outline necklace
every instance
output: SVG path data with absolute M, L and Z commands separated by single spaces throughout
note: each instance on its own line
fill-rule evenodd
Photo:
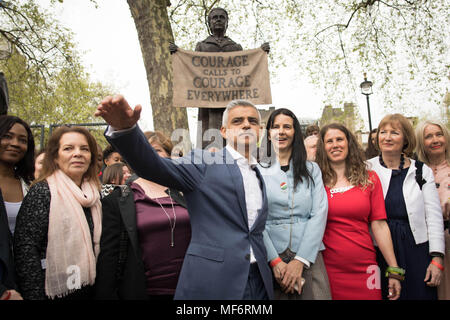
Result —
M 168 190 L 169 197 L 171 201 L 172 209 L 174 218 L 172 224 L 172 220 L 167 212 L 159 201 L 158 198 L 155 198 L 155 200 L 160 206 L 164 212 L 167 217 L 168 218 L 171 232 L 171 238 L 170 247 L 174 247 L 174 231 L 176 224 L 176 215 L 174 207 L 173 201 L 170 195 L 170 190 Z
M 351 185 L 349 186 L 342 187 L 330 189 L 330 197 L 333 198 L 333 195 L 338 193 L 342 194 L 347 191 L 353 188 L 355 186 Z
M 399 167 L 398 169 L 392 169 L 392 173 L 393 175 L 397 175 L 400 174 L 404 166 L 405 158 L 404 159 L 404 154 L 402 153 L 400 158 L 400 162 Z M 380 164 L 384 167 L 389 169 L 384 162 L 382 158 L 382 156 L 380 153 L 379 160 Z

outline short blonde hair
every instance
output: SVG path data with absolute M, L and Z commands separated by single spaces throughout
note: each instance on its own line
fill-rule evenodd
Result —
M 385 116 L 381 121 L 378 126 L 378 128 L 375 145 L 378 150 L 381 151 L 379 144 L 379 134 L 382 128 L 389 124 L 393 127 L 399 128 L 402 132 L 404 137 L 404 145 L 402 150 L 405 155 L 411 158 L 416 147 L 416 140 L 413 128 L 411 122 L 407 118 L 400 114 L 396 113 L 397 114 L 390 114 Z
M 416 152 L 419 160 L 427 164 L 429 164 L 430 161 L 425 151 L 424 142 L 425 138 L 424 133 L 425 128 L 429 125 L 434 125 L 439 127 L 443 133 L 446 145 L 445 152 L 445 157 L 446 161 L 450 164 L 450 136 L 447 127 L 437 120 L 426 120 L 419 123 L 416 129 L 417 148 Z

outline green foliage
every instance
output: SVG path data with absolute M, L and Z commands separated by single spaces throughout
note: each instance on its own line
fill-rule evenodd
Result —
M 0 68 L 5 74 L 8 84 L 10 99 L 10 108 L 8 113 L 19 116 L 31 125 L 46 125 L 45 137 L 47 141 L 50 125 L 57 124 L 96 123 L 101 121 L 93 116 L 96 107 L 104 96 L 111 94 L 114 90 L 101 84 L 90 81 L 89 76 L 84 70 L 74 46 L 71 33 L 67 30 L 60 27 L 57 21 L 37 7 L 32 0 L 11 5 L 7 10 L 0 9 L 0 16 L 5 13 L 11 20 L 0 20 L 0 31 L 9 36 L 8 40 L 13 39 L 13 53 L 9 59 L 0 61 Z M 95 134 L 102 147 L 106 145 L 100 128 Z M 40 138 L 40 129 L 34 129 L 35 137 L 38 146 Z
M 443 99 L 448 83 L 446 76 L 449 71 L 449 45 L 450 6 L 446 0 L 425 1 L 421 0 L 404 1 L 400 0 L 385 1 L 375 0 L 316 0 L 312 1 L 282 0 L 173 0 L 169 12 L 177 45 L 192 50 L 197 42 L 208 35 L 204 16 L 212 6 L 222 6 L 229 12 L 230 20 L 227 34 L 248 49 L 258 47 L 267 40 L 271 45 L 270 68 L 275 82 L 278 68 L 287 65 L 296 70 L 299 76 L 305 76 L 324 93 L 323 104 L 341 105 L 346 101 L 356 101 L 360 96 L 359 85 L 363 80 L 363 73 L 367 72 L 369 79 L 374 82 L 374 90 L 388 112 L 418 113 L 426 104 L 438 107 Z

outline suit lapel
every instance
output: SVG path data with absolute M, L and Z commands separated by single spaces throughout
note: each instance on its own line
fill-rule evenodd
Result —
M 245 224 L 248 228 L 248 217 L 245 199 L 245 192 L 242 175 L 238 166 L 235 160 L 233 164 L 229 164 L 226 159 L 232 159 L 231 155 L 225 148 L 223 149 L 224 155 L 223 153 L 225 163 L 229 171 L 232 180 L 235 186 L 235 191 L 239 204 L 241 208 L 241 212 L 244 219 Z
M 170 188 L 169 188 L 165 190 L 165 193 L 169 196 L 178 204 L 186 209 L 187 209 L 187 205 L 185 200 L 182 194 L 177 190 Z
M 119 205 L 120 211 L 125 228 L 129 236 L 130 241 L 137 256 L 137 257 L 141 257 L 140 248 L 138 240 L 136 216 L 134 199 L 133 194 L 129 187 L 126 191 L 122 190 L 122 195 L 119 199 Z

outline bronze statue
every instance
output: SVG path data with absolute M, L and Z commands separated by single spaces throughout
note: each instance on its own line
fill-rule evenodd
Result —
M 208 15 L 208 25 L 210 36 L 203 40 L 197 43 L 195 51 L 204 52 L 221 52 L 242 51 L 243 49 L 241 45 L 235 42 L 230 38 L 225 35 L 228 25 L 228 14 L 226 10 L 219 7 L 211 9 Z M 198 116 L 198 120 L 201 121 L 201 137 L 203 137 L 205 131 L 211 128 L 220 129 L 222 122 L 222 115 L 225 108 L 199 108 Z M 268 42 L 261 44 L 261 48 L 268 53 L 270 52 L 270 47 Z M 170 53 L 172 54 L 177 51 L 177 47 L 173 42 L 169 46 Z M 209 143 L 209 141 L 202 141 L 202 148 L 205 148 Z

